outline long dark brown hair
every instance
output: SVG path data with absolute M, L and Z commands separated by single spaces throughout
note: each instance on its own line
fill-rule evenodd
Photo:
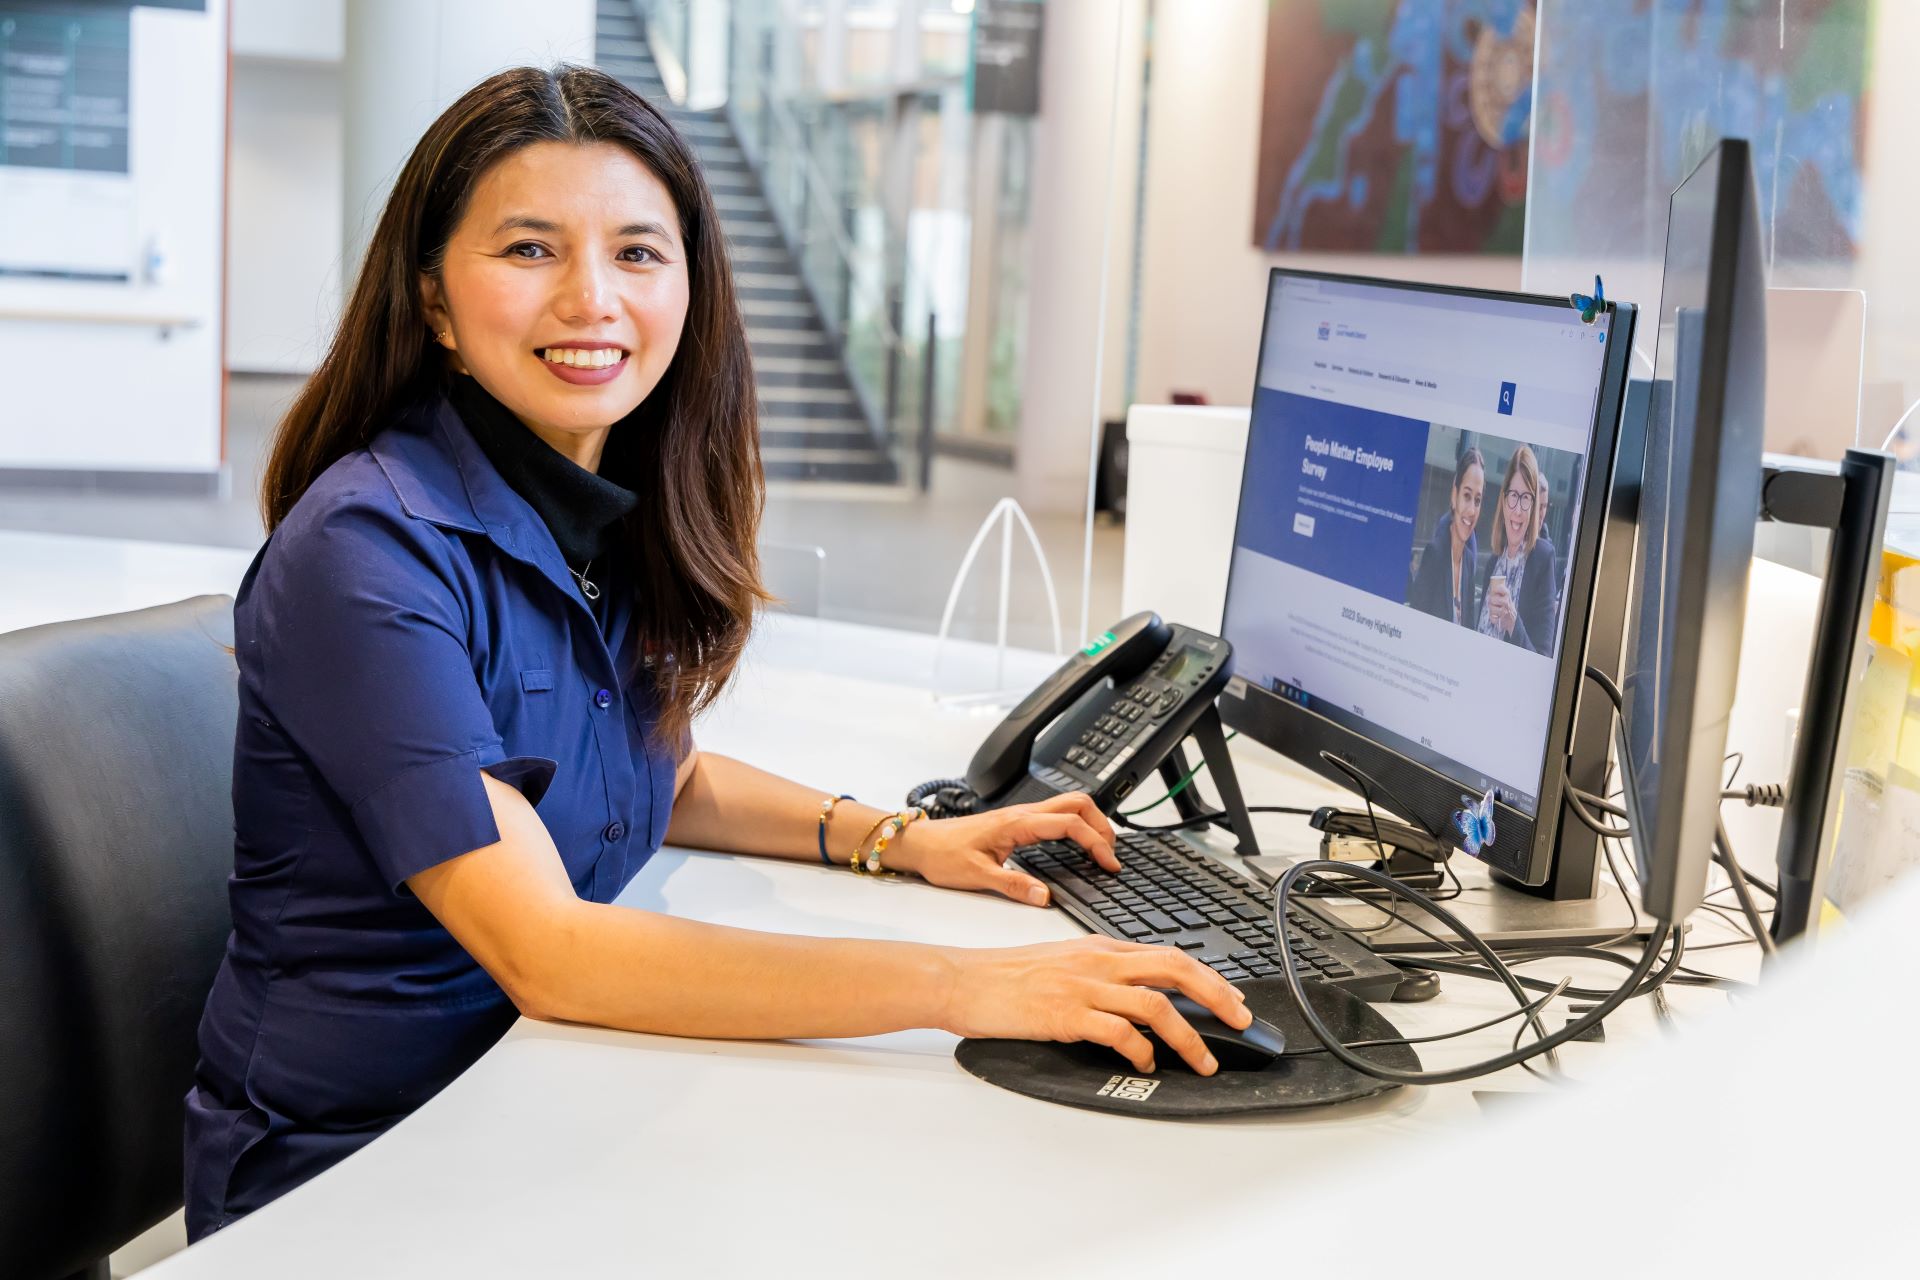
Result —
M 760 581 L 756 538 L 765 498 L 752 367 L 723 237 L 705 178 L 683 139 L 654 107 L 603 71 L 565 64 L 550 71 L 527 66 L 498 73 L 466 92 L 427 129 L 399 174 L 378 222 L 330 349 L 280 424 L 265 471 L 261 507 L 270 533 L 329 465 L 366 445 L 403 412 L 442 393 L 450 373 L 431 332 L 420 291 L 421 274 L 437 274 L 447 244 L 481 176 L 513 151 L 541 141 L 622 145 L 665 185 L 675 203 L 687 252 L 690 302 L 677 352 L 655 389 L 609 436 L 601 469 L 637 489 L 642 499 L 625 524 L 641 607 L 635 613 L 639 655 L 651 673 L 662 738 L 677 743 L 693 717 L 721 692 L 741 657 L 756 606 L 769 598 Z

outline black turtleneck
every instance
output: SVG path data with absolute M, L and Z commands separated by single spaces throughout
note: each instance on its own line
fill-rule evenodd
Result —
M 523 497 L 546 524 L 568 565 L 583 567 L 609 551 L 609 532 L 638 504 L 638 494 L 602 476 L 582 468 L 538 437 L 470 376 L 455 373 L 449 393 L 450 402 L 504 480 Z

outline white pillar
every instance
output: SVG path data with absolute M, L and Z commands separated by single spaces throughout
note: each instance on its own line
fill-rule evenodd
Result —
M 848 32 L 846 8 L 847 0 L 821 0 L 816 65 L 817 89 L 825 96 L 831 97 L 844 92 L 847 82 L 847 48 Z
M 591 63 L 594 50 L 595 0 L 347 0 L 342 83 L 344 142 L 343 185 L 343 258 L 345 278 L 352 279 L 393 179 L 427 126 L 466 89 L 499 69 L 526 64 L 548 66 L 561 61 Z
M 1125 352 L 1125 308 L 1130 289 L 1143 18 L 1142 0 L 1049 0 L 1042 39 L 1039 115 L 1034 139 L 1027 322 L 1019 438 L 1016 447 L 1016 494 L 1031 513 L 1076 513 L 1086 508 L 1090 441 L 1100 417 L 1125 411 L 1115 400 Z M 1108 292 L 1102 309 L 1103 275 Z

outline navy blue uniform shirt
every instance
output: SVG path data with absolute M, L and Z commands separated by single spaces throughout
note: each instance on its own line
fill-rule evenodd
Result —
M 234 761 L 235 869 L 229 885 L 233 931 L 200 1025 L 197 1081 L 186 1097 L 185 1173 L 188 1234 L 195 1239 L 253 1210 L 359 1149 L 443 1088 L 499 1038 L 518 1016 L 506 994 L 403 885 L 410 876 L 499 839 L 480 773 L 517 786 L 535 805 L 581 898 L 609 903 L 663 841 L 673 799 L 675 753 L 655 741 L 651 690 L 624 681 L 631 668 L 631 579 L 601 572 L 598 616 L 583 598 L 544 522 L 504 479 L 445 401 L 415 412 L 324 472 L 273 533 L 243 580 L 234 608 L 240 708 Z

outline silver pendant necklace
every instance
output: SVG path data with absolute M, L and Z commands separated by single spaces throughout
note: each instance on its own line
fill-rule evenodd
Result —
M 576 571 L 569 565 L 568 570 L 579 582 L 583 596 L 590 601 L 596 601 L 601 595 L 600 589 L 586 576 L 591 570 L 591 560 L 589 560 L 584 569 Z

